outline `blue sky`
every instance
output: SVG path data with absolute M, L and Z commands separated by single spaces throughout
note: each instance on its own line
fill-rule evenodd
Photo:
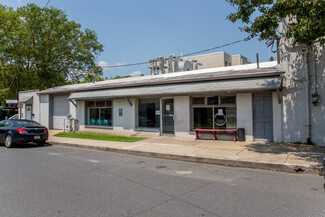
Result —
M 82 24 L 83 28 L 88 28 L 94 30 L 98 35 L 98 39 L 104 46 L 104 51 L 98 58 L 98 62 L 110 65 L 143 62 L 161 56 L 168 56 L 171 54 L 181 55 L 225 44 L 245 38 L 248 35 L 238 29 L 241 24 L 234 24 L 226 20 L 226 16 L 234 10 L 225 0 L 203 0 L 199 1 L 191 0 L 166 0 L 162 1 L 154 0 L 91 0 L 50 0 L 49 5 L 64 10 L 68 15 L 69 19 Z M 260 61 L 268 61 L 271 56 L 276 57 L 265 44 L 265 41 L 260 42 L 255 39 L 252 40 L 213 51 L 213 52 L 224 51 L 230 54 L 241 54 L 252 60 L 252 62 L 256 62 L 256 53 L 259 53 Z M 118 75 L 123 76 L 139 71 L 145 74 L 149 74 L 148 65 L 106 69 L 104 72 L 104 76 L 109 78 Z M 32 2 L 40 6 L 45 6 L 48 0 L 1 0 L 1 4 L 13 7 L 22 6 Z

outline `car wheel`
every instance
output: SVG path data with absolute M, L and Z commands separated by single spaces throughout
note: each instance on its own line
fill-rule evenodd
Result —
M 12 148 L 13 146 L 12 137 L 9 135 L 7 135 L 5 139 L 5 146 L 8 148 Z
M 37 145 L 40 146 L 44 146 L 45 144 L 44 140 L 43 142 L 37 142 Z

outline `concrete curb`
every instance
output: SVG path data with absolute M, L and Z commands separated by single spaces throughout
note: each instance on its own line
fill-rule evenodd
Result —
M 303 166 L 288 164 L 276 164 L 259 162 L 255 162 L 235 160 L 219 159 L 199 157 L 181 155 L 169 154 L 150 152 L 130 150 L 114 148 L 104 147 L 100 147 L 87 145 L 83 145 L 68 143 L 51 142 L 48 144 L 59 146 L 63 146 L 80 148 L 85 149 L 95 150 L 125 154 L 163 159 L 191 162 L 209 164 L 220 165 L 225 166 L 240 167 L 247 168 L 268 170 L 281 172 L 294 173 L 299 173 L 317 175 L 321 176 L 325 175 L 323 166 L 321 164 L 313 166 Z

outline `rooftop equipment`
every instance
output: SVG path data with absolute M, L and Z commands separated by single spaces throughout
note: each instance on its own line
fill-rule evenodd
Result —
M 166 58 L 162 57 L 158 57 L 155 59 L 150 60 L 149 63 L 152 65 L 149 67 L 151 70 L 151 75 L 155 75 L 169 73 L 185 71 L 190 71 L 194 69 L 195 68 L 197 71 L 199 65 L 200 66 L 203 64 L 199 63 L 198 63 L 196 59 L 183 61 L 183 57 L 177 57 L 173 54 Z M 194 68 L 194 63 L 195 63 L 195 67 Z M 166 65 L 167 62 L 167 67 Z

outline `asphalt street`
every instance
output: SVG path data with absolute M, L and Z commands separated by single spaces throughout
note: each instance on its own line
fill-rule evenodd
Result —
M 142 157 L 65 147 L 51 146 L 39 147 L 28 145 L 10 149 L 0 146 L 0 217 L 56 217 L 65 216 L 69 217 L 128 216 L 164 216 L 186 217 L 197 216 L 238 216 L 243 217 L 284 216 L 288 217 L 309 216 L 325 216 L 325 200 L 324 177 L 310 175 L 281 173 L 277 172 L 191 163 Z

